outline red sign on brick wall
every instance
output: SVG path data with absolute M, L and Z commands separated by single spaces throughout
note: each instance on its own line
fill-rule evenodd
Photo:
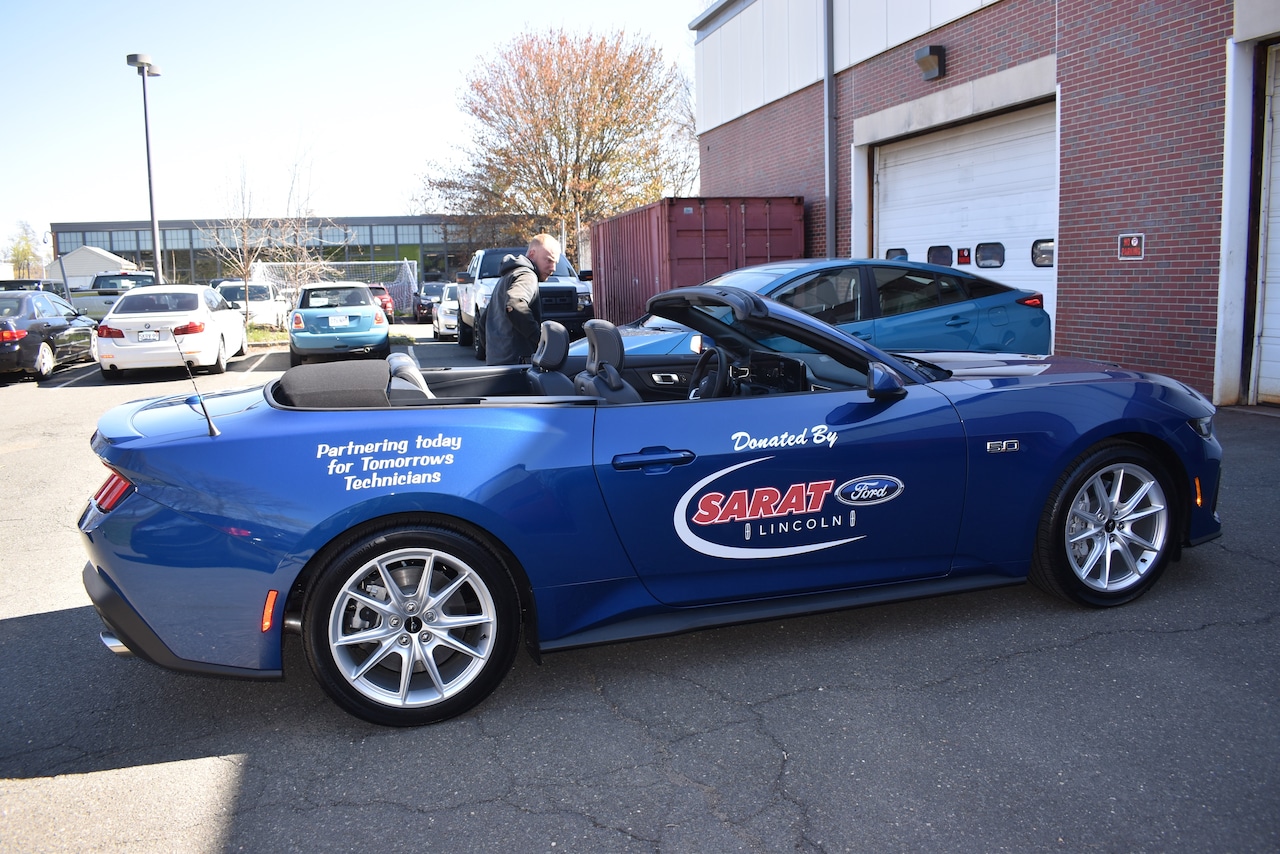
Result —
M 1124 260 L 1135 260 L 1144 258 L 1145 234 L 1123 234 L 1119 236 L 1118 258 Z

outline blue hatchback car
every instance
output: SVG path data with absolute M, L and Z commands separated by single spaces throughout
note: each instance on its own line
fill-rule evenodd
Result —
M 704 283 L 711 287 L 734 287 L 762 294 L 835 326 L 861 340 L 885 350 L 958 350 L 1036 354 L 1050 354 L 1052 345 L 1051 324 L 1041 293 L 1014 288 L 949 267 L 906 261 L 867 259 L 799 259 L 775 262 L 731 271 Z M 622 328 L 627 353 L 688 353 L 693 345 L 688 330 L 671 328 L 670 322 L 648 316 Z M 573 352 L 585 353 L 585 342 L 578 342 Z
M 296 305 L 290 315 L 289 332 L 290 361 L 292 366 L 300 365 L 307 357 L 365 355 L 382 359 L 390 354 L 389 320 L 367 286 L 356 282 L 321 282 L 304 285 L 299 293 Z

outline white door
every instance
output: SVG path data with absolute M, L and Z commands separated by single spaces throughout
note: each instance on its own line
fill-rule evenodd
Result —
M 1266 114 L 1266 138 L 1264 142 L 1264 168 L 1262 194 L 1264 208 L 1261 219 L 1260 250 L 1262 254 L 1258 268 L 1262 272 L 1257 291 L 1257 305 L 1249 403 L 1267 403 L 1280 404 L 1280 135 L 1275 126 L 1280 119 L 1280 47 L 1273 47 L 1269 50 Z
M 884 258 L 893 250 L 905 250 L 910 261 L 928 261 L 930 247 L 950 247 L 953 267 L 1011 286 L 1036 290 L 1044 294 L 1050 316 L 1056 314 L 1056 276 L 1052 262 L 1058 210 L 1056 105 L 1051 103 L 878 147 L 875 155 L 875 257 Z M 1036 265 L 1032 257 L 1033 244 L 1041 249 Z M 964 263 L 960 250 L 968 250 L 968 264 Z

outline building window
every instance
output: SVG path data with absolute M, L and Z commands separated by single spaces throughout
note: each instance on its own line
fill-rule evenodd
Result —
M 405 246 L 415 246 L 420 243 L 419 228 L 417 225 L 400 225 L 396 226 L 397 244 Z
M 443 227 L 438 224 L 430 224 L 422 226 L 422 230 L 423 236 L 421 241 L 425 244 L 442 245 L 444 242 Z
M 376 245 L 394 245 L 395 241 L 395 226 L 372 226 L 372 243 Z
M 907 249 L 899 248 L 888 249 L 885 256 L 887 260 L 908 260 L 908 254 Z
M 137 231 L 119 231 L 112 234 L 112 248 L 114 252 L 129 251 L 136 251 L 138 247 Z
M 344 228 L 338 227 L 323 227 L 321 230 L 321 240 L 323 244 L 331 246 L 339 246 L 347 243 L 348 233 Z
M 190 232 L 185 229 L 166 229 L 161 232 L 161 238 L 162 244 L 165 249 L 191 249 Z
M 86 232 L 84 240 L 86 245 L 102 249 L 111 252 L 110 233 L 105 231 L 94 231 L 92 232 Z
M 998 268 L 1003 266 L 1005 261 L 1005 246 L 1001 243 L 979 243 L 975 249 L 975 265 L 980 268 Z
M 65 254 L 79 248 L 84 245 L 84 238 L 83 233 L 79 232 L 68 232 L 57 234 L 57 243 L 60 254 Z
M 1041 239 L 1033 242 L 1031 252 L 1031 259 L 1034 266 L 1039 267 L 1054 267 L 1055 239 Z
M 366 247 L 370 245 L 370 226 L 353 226 L 348 229 L 349 242 L 356 245 Z
M 939 246 L 930 246 L 927 252 L 927 259 L 928 263 L 944 266 L 952 266 L 953 260 L 953 252 L 952 247 L 944 245 Z

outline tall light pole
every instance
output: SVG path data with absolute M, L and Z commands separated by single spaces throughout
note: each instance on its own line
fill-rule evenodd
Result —
M 154 266 L 157 282 L 163 282 L 161 245 L 154 198 L 154 190 L 152 174 L 148 105 L 147 100 L 147 78 L 160 76 L 160 69 L 153 64 L 148 54 L 129 54 L 127 58 L 127 64 L 136 68 L 142 81 L 148 184 L 150 205 L 151 227 L 153 243 Z

